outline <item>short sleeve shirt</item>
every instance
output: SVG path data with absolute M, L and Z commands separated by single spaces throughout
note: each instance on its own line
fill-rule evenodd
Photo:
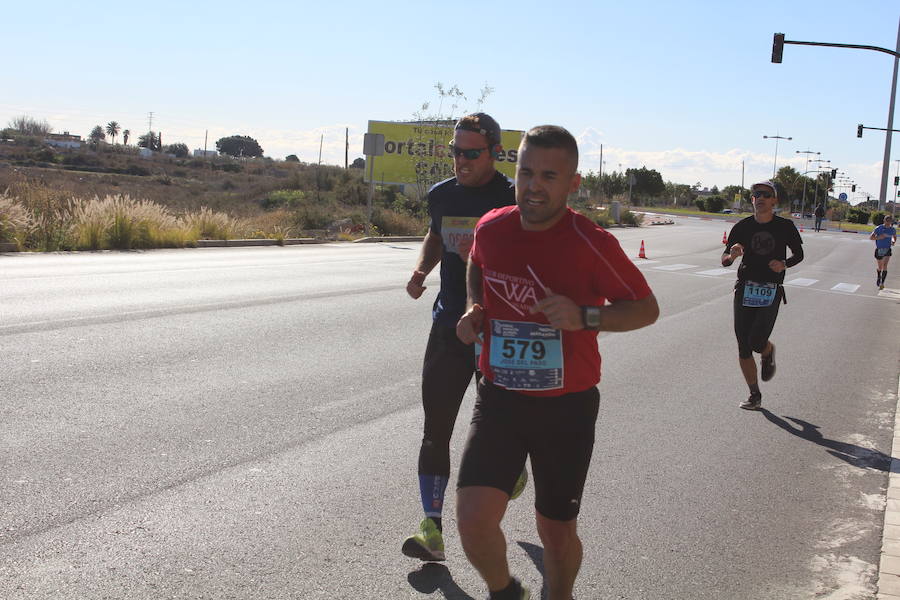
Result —
M 896 235 L 896 227 L 887 227 L 882 224 L 875 228 L 873 232 L 876 236 L 885 234 L 891 236 L 875 240 L 876 248 L 890 248 L 893 240 Z
M 796 227 L 792 221 L 775 215 L 768 223 L 760 223 L 751 215 L 743 219 L 734 226 L 728 236 L 725 252 L 729 252 L 733 244 L 740 243 L 744 249 L 737 275 L 740 281 L 770 282 L 780 284 L 784 282 L 785 272 L 776 273 L 767 266 L 772 259 L 785 260 L 787 256 L 787 248 L 800 248 L 802 240 Z
M 467 293 L 466 284 L 466 271 L 469 252 L 472 244 L 474 228 L 480 217 L 492 209 L 515 204 L 514 186 L 511 180 L 500 172 L 496 172 L 492 180 L 480 187 L 468 187 L 459 185 L 455 177 L 435 184 L 428 193 L 428 206 L 431 219 L 430 230 L 442 238 L 442 256 L 440 266 L 440 290 L 433 306 L 433 319 L 437 324 L 447 327 L 454 327 L 465 310 Z
M 527 231 L 522 228 L 518 207 L 512 206 L 492 211 L 483 217 L 476 228 L 470 259 L 481 268 L 485 318 L 479 367 L 484 376 L 496 385 L 527 395 L 540 396 L 555 396 L 589 389 L 600 381 L 601 359 L 598 349 L 597 332 L 588 330 L 563 331 L 552 329 L 543 313 L 530 314 L 529 308 L 547 295 L 546 290 L 568 297 L 579 305 L 603 306 L 607 301 L 640 300 L 651 293 L 644 277 L 622 250 L 616 238 L 585 217 L 569 209 L 560 221 L 546 231 Z

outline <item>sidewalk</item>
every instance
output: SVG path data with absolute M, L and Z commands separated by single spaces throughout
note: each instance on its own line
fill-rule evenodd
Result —
M 895 415 L 894 433 L 891 454 L 892 455 L 886 502 L 881 557 L 877 587 L 879 600 L 900 600 L 900 459 L 897 458 L 900 453 L 900 381 L 898 381 L 898 406 Z

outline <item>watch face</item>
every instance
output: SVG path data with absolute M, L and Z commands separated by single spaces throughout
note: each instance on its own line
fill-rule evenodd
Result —
M 595 328 L 599 326 L 599 309 L 596 307 L 585 307 L 584 315 L 585 325 L 590 328 Z

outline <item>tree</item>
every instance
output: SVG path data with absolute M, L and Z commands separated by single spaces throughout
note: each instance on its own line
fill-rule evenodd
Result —
M 130 135 L 130 130 L 126 129 L 122 132 L 123 138 L 123 144 L 127 146 Z
M 107 135 L 111 137 L 115 144 L 115 139 L 119 133 L 120 129 L 119 124 L 115 121 L 110 121 L 107 125 L 105 130 Z
M 290 154 L 285 157 L 285 161 L 288 162 L 300 162 L 298 156 L 294 154 Z
M 263 156 L 263 150 L 255 139 L 248 136 L 233 135 L 233 136 L 220 138 L 216 143 L 216 148 L 220 153 L 236 157 L 259 157 Z
M 626 175 L 633 175 L 635 179 L 633 190 L 634 195 L 646 200 L 648 199 L 662 196 L 665 192 L 666 188 L 660 173 L 654 170 L 643 167 L 639 169 L 627 169 Z
M 103 129 L 100 125 L 96 125 L 88 136 L 92 143 L 97 144 L 101 141 L 105 139 L 105 135 Z
M 45 120 L 39 121 L 27 115 L 23 115 L 14 118 L 9 121 L 9 128 L 10 128 L 22 134 L 26 135 L 43 137 L 52 132 L 52 128 Z
M 186 158 L 189 154 L 189 150 L 186 144 L 180 142 L 164 146 L 163 151 L 167 153 L 172 154 L 177 158 Z
M 147 148 L 151 150 L 159 150 L 159 145 L 158 138 L 156 133 L 150 130 L 149 132 L 139 137 L 137 145 L 140 147 Z
M 358 157 L 351 163 L 350 168 L 366 169 L 365 168 L 366 163 L 365 158 L 359 157 Z

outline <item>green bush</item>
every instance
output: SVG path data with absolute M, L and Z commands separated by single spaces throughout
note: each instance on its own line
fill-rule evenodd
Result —
M 698 198 L 694 201 L 697 208 L 701 211 L 706 211 L 706 204 L 704 199 L 702 198 Z
M 632 226 L 640 226 L 643 221 L 644 215 L 642 214 L 635 213 L 629 210 L 624 210 L 621 215 L 621 220 L 622 224 Z
M 887 213 L 880 211 L 875 211 L 871 216 L 872 224 L 876 226 L 883 224 L 884 218 Z
M 858 208 L 851 208 L 848 213 L 847 218 L 849 222 L 853 223 L 862 224 L 866 224 L 869 222 L 870 214 L 869 212 Z
M 705 204 L 705 209 L 707 212 L 718 213 L 724 208 L 725 203 L 725 199 L 720 196 L 712 196 L 707 198 Z

